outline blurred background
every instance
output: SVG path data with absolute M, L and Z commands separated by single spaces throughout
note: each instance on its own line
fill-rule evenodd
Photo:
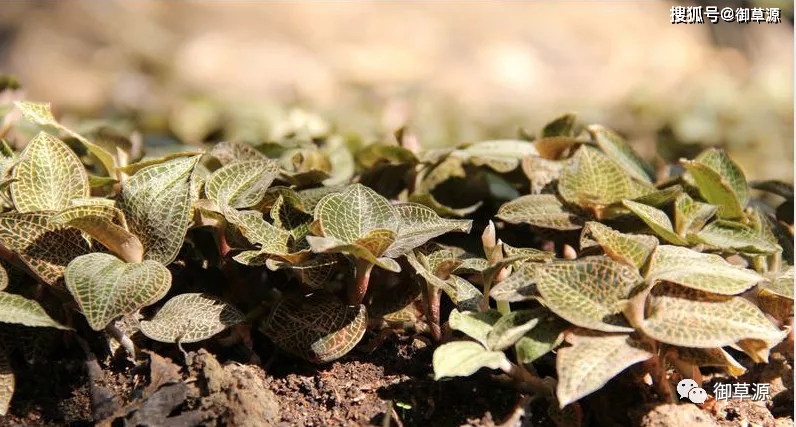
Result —
M 780 7 L 782 23 L 671 24 L 670 7 L 698 5 L 684 1 L 593 2 L 232 2 L 84 2 L 3 2 L 0 8 L 0 72 L 16 75 L 30 100 L 50 102 L 64 121 L 101 116 L 160 137 L 193 143 L 225 139 L 266 140 L 278 137 L 285 121 L 332 129 L 365 142 L 377 141 L 407 123 L 427 147 L 517 135 L 521 127 L 535 133 L 546 122 L 566 112 L 576 112 L 583 123 L 601 123 L 627 136 L 646 158 L 658 153 L 670 160 L 694 151 L 695 144 L 725 146 L 752 178 L 793 180 L 794 56 L 793 1 L 700 2 L 721 7 Z M 329 122 L 316 120 L 301 111 L 314 112 Z

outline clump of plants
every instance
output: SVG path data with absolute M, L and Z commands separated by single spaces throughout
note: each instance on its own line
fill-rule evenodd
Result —
M 597 125 L 578 128 L 571 114 L 553 121 L 538 134 L 428 150 L 405 128 L 386 140 L 349 152 L 342 137 L 298 122 L 276 141 L 227 141 L 187 147 L 160 157 L 146 157 L 136 139 L 104 125 L 79 133 L 58 122 L 47 103 L 16 101 L 4 114 L 3 133 L 17 139 L 0 145 L 0 246 L 3 258 L 0 273 L 0 322 L 33 334 L 49 327 L 82 344 L 103 333 L 113 350 L 120 347 L 135 361 L 138 349 L 156 342 L 182 346 L 227 334 L 251 347 L 251 334 L 263 334 L 277 349 L 318 364 L 341 358 L 363 342 L 366 332 L 412 327 L 437 344 L 432 364 L 436 378 L 468 376 L 483 368 L 502 370 L 519 387 L 549 402 L 549 415 L 561 425 L 579 425 L 582 415 L 578 402 L 632 365 L 642 363 L 662 399 L 673 397 L 667 364 L 700 383 L 700 366 L 717 366 L 736 376 L 744 370 L 728 350 L 746 353 L 756 362 L 767 362 L 771 349 L 793 335 L 793 224 L 785 209 L 770 208 L 751 198 L 752 188 L 773 193 L 793 206 L 793 186 L 780 182 L 749 183 L 740 168 L 719 149 L 708 149 L 694 159 L 653 169 L 618 135 Z M 6 413 L 15 386 L 9 354 L 31 347 L 24 334 L 3 333 L 0 350 L 0 413 Z M 534 364 L 554 360 L 556 376 L 539 376 Z M 212 271 L 217 281 L 201 280 Z

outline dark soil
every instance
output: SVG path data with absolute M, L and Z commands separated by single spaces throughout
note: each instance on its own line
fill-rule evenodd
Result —
M 440 381 L 433 380 L 431 365 L 433 348 L 407 335 L 394 335 L 373 351 L 355 350 L 343 359 L 320 367 L 270 351 L 268 343 L 255 343 L 255 347 L 263 357 L 263 366 L 243 362 L 240 349 L 190 348 L 188 362 L 175 346 L 164 346 L 155 353 L 143 351 L 137 367 L 120 359 L 103 367 L 101 377 L 90 382 L 86 363 L 74 352 L 34 365 L 15 363 L 17 386 L 10 414 L 0 420 L 0 426 L 165 426 L 349 426 L 543 426 L 554 425 L 547 415 L 545 400 L 529 402 L 528 398 L 484 370 L 471 377 Z M 689 403 L 661 406 L 652 392 L 637 380 L 639 373 L 632 368 L 607 384 L 605 389 L 582 400 L 585 426 L 641 425 L 645 426 L 692 425 L 729 426 L 793 426 L 793 360 L 774 353 L 770 365 L 760 365 L 746 374 L 745 381 L 769 381 L 772 385 L 772 398 L 765 402 L 737 401 L 707 403 L 701 408 Z M 100 422 L 92 420 L 100 402 L 111 415 Z

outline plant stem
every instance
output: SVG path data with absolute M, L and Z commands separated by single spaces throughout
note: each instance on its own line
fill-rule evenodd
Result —
M 652 377 L 654 386 L 661 397 L 668 403 L 676 403 L 677 401 L 674 391 L 666 376 L 666 371 L 665 362 L 659 353 L 657 342 L 650 340 L 652 344 L 654 356 L 646 361 L 645 364 Z
M 441 289 L 435 287 L 427 283 L 425 287 L 426 301 L 426 319 L 430 329 L 433 340 L 437 342 L 441 341 L 440 315 Z
M 133 343 L 130 338 L 113 323 L 106 326 L 105 331 L 120 343 L 120 344 L 126 351 L 130 357 L 133 362 L 135 362 L 136 356 L 135 347 Z
M 507 301 L 496 301 L 497 309 L 500 313 L 504 315 L 510 313 L 510 303 Z
M 357 259 L 356 264 L 356 278 L 353 286 L 349 286 L 348 291 L 348 303 L 351 305 L 357 305 L 361 304 L 367 291 L 371 272 L 374 265 L 366 260 Z

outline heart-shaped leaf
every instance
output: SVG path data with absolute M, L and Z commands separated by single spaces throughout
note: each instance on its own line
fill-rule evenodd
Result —
M 58 139 L 44 132 L 40 133 L 30 141 L 22 153 L 21 160 L 14 169 L 13 174 L 14 181 L 10 187 L 11 195 L 18 212 L 23 213 L 42 211 L 56 211 L 69 207 L 71 199 L 87 197 L 89 193 L 88 177 L 84 167 L 77 156 L 68 146 Z
M 128 222 L 130 232 L 138 236 L 145 250 L 144 259 L 156 261 L 166 265 L 173 261 L 181 247 L 191 219 L 191 175 L 201 156 L 180 158 L 144 168 L 132 176 L 123 184 L 119 204 Z
M 115 318 L 135 312 L 160 300 L 166 295 L 171 286 L 171 273 L 160 263 L 149 259 L 140 263 L 126 263 L 112 255 L 103 253 L 92 253 L 75 258 L 69 263 L 64 274 L 67 288 L 78 303 L 90 326 L 95 330 L 102 330 Z
M 453 309 L 450 314 L 448 320 L 450 328 L 461 332 L 481 343 L 485 347 L 487 347 L 488 336 L 494 325 L 502 316 L 497 310 L 477 311 L 467 311 L 461 312 L 457 309 Z
M 215 201 L 218 205 L 227 205 L 238 209 L 252 207 L 259 203 L 268 188 L 279 173 L 279 166 L 277 161 L 270 160 L 255 160 L 232 163 L 220 168 L 211 175 L 205 184 L 204 189 L 208 199 Z
M 333 296 L 315 293 L 309 296 L 281 300 L 274 308 L 270 316 L 260 324 L 260 331 L 270 338 L 276 344 L 285 351 L 314 363 L 328 363 L 345 355 L 362 339 L 367 327 L 367 311 L 364 305 L 346 306 Z
M 576 261 L 562 261 L 546 265 L 537 270 L 537 287 L 547 307 L 561 317 L 577 326 L 607 332 L 632 332 L 633 328 L 629 326 L 621 313 L 630 294 L 643 281 L 636 269 L 624 265 L 605 257 L 586 257 Z
M 472 220 L 452 220 L 439 217 L 431 208 L 415 203 L 404 203 L 393 206 L 401 221 L 397 239 L 383 255 L 390 258 L 395 258 L 414 248 L 422 245 L 431 239 L 446 233 L 454 231 L 469 233 L 472 226 Z
M 693 200 L 687 193 L 682 193 L 676 198 L 674 215 L 675 223 L 675 230 L 678 235 L 685 237 L 687 234 L 699 231 L 718 211 L 718 207 L 714 205 Z
M 676 233 L 675 233 L 670 219 L 664 212 L 656 208 L 629 200 L 623 200 L 622 204 L 640 218 L 659 236 L 668 242 L 679 245 L 686 245 L 688 241 Z
M 700 253 L 687 248 L 665 245 L 660 245 L 653 253 L 646 279 L 649 284 L 653 284 L 659 281 L 667 281 L 698 290 L 725 295 L 736 295 L 750 288 L 765 278 L 752 270 L 730 264 L 721 257 L 714 254 Z
M 593 239 L 602 247 L 606 254 L 616 261 L 640 269 L 645 265 L 650 255 L 658 245 L 658 240 L 652 236 L 640 235 L 631 235 L 618 232 L 598 222 L 587 222 L 583 230 L 581 241 L 582 242 L 584 237 L 589 237 Z M 585 247 L 582 243 L 581 248 Z
M 6 416 L 15 390 L 15 378 L 5 349 L 0 346 L 0 416 Z
M 566 339 L 572 346 L 562 348 L 558 350 L 556 360 L 558 379 L 556 394 L 561 408 L 586 396 L 600 389 L 610 380 L 632 365 L 649 359 L 654 356 L 650 349 L 639 342 L 632 340 L 629 335 L 621 334 L 606 334 L 585 330 L 577 330 L 567 335 Z
M 483 368 L 494 369 L 500 369 L 509 366 L 510 363 L 503 352 L 497 351 L 489 351 L 481 345 L 475 342 L 467 341 L 456 341 L 441 345 L 434 352 L 432 363 L 434 371 L 435 380 L 446 377 L 455 377 L 459 376 L 466 377 L 471 375 Z
M 114 174 L 116 162 L 112 154 L 100 146 L 91 142 L 82 136 L 60 124 L 54 117 L 51 111 L 51 103 L 22 102 L 14 102 L 15 106 L 22 112 L 24 118 L 29 121 L 40 126 L 50 126 L 68 134 L 79 141 L 94 155 L 98 158 L 110 176 Z
M 122 211 L 114 207 L 97 204 L 71 207 L 61 211 L 50 219 L 50 223 L 56 225 L 70 226 L 79 229 L 98 241 L 104 246 L 126 261 L 135 263 L 143 261 L 144 248 L 139 239 L 125 228 L 126 224 Z M 118 226 L 114 221 L 120 223 Z
M 573 230 L 580 229 L 583 225 L 582 219 L 572 211 L 568 210 L 556 196 L 551 194 L 524 195 L 501 206 L 496 215 L 500 219 L 513 224 L 524 223 L 539 227 L 560 230 Z
M 615 133 L 599 125 L 589 125 L 587 130 L 600 148 L 604 152 L 632 177 L 643 183 L 651 184 L 654 174 L 653 170 L 632 148 L 625 140 Z
M 389 201 L 371 189 L 361 184 L 353 184 L 340 193 L 328 194 L 319 201 L 314 210 L 314 217 L 319 221 L 324 237 L 332 238 L 345 243 L 353 243 L 375 229 L 390 230 L 397 234 L 401 223 L 401 218 Z M 382 254 L 373 254 L 380 257 Z
M 557 316 L 551 315 L 541 319 L 541 321 L 516 342 L 515 347 L 517 359 L 518 363 L 529 364 L 548 353 L 560 345 L 564 339 L 564 333 L 571 325 Z
M 761 238 L 758 232 L 750 227 L 734 221 L 716 220 L 706 226 L 695 235 L 695 241 L 703 243 L 712 247 L 721 249 L 727 251 L 735 251 L 754 254 L 770 254 L 782 250 L 779 246 Z
M 21 324 L 30 327 L 49 327 L 66 330 L 71 329 L 53 320 L 37 302 L 18 295 L 5 292 L 0 292 L 0 322 L 5 323 Z
M 761 311 L 746 299 L 739 297 L 713 295 L 700 291 L 665 282 L 653 287 L 647 310 L 648 316 L 639 327 L 647 335 L 659 341 L 672 345 L 697 348 L 716 348 L 730 345 L 742 340 L 751 339 L 763 341 L 771 347 L 783 339 L 788 332 L 781 331 L 767 319 Z
M 596 148 L 583 145 L 568 161 L 558 181 L 558 192 L 566 202 L 584 207 L 593 207 L 597 208 L 615 203 L 627 198 L 634 198 L 637 194 L 630 177 L 611 159 Z
M 55 285 L 62 277 L 67 264 L 76 257 L 89 253 L 90 248 L 88 243 L 77 229 L 50 224 L 51 213 L 9 213 L 0 216 L 0 240 L 3 246 L 16 253 L 25 264 L 45 283 L 49 285 Z
M 168 301 L 163 306 L 151 320 L 140 321 L 140 329 L 142 333 L 151 339 L 162 342 L 186 344 L 205 340 L 219 333 L 228 327 L 244 321 L 244 315 L 233 306 L 209 295 L 198 293 L 186 293 L 175 296 Z

